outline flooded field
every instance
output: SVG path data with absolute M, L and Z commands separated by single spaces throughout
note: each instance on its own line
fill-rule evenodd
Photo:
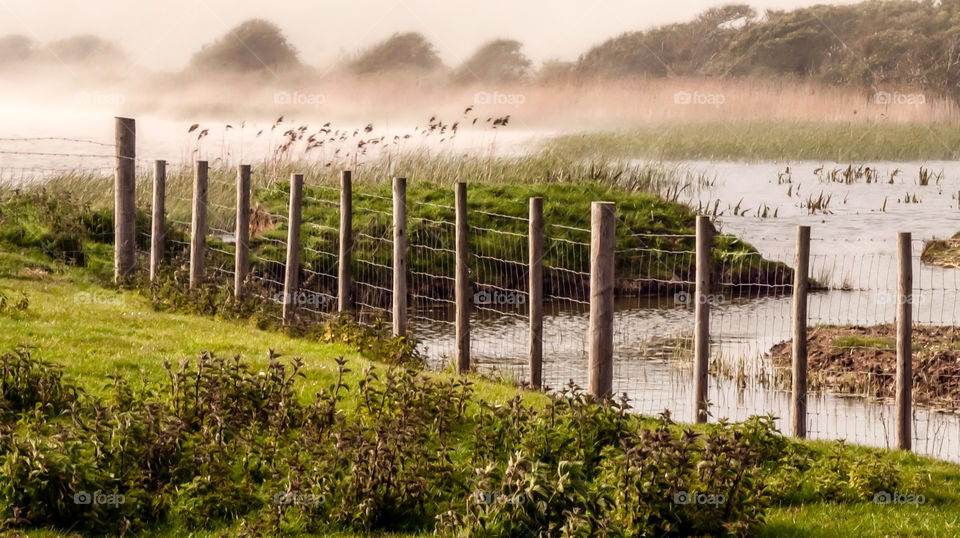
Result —
M 960 162 L 873 163 L 870 184 L 862 177 L 849 183 L 829 179 L 830 170 L 846 171 L 847 165 L 835 163 L 763 163 L 687 162 L 675 163 L 706 179 L 698 192 L 688 193 L 687 203 L 717 209 L 719 228 L 756 246 L 764 257 L 793 264 L 796 225 L 812 226 L 811 277 L 828 289 L 812 293 L 809 299 L 809 324 L 873 324 L 894 322 L 896 304 L 896 233 L 908 231 L 913 233 L 915 300 L 914 321 L 921 324 L 954 325 L 960 317 L 960 271 L 919 264 L 923 240 L 948 237 L 959 230 L 957 193 L 960 188 Z M 767 412 L 783 419 L 789 416 L 789 370 L 772 365 L 763 356 L 774 344 L 790 339 L 792 303 L 791 297 L 730 298 L 712 307 L 711 334 L 715 366 L 710 388 L 712 417 L 738 419 Z M 677 298 L 619 300 L 615 332 L 615 391 L 628 393 L 639 411 L 653 414 L 667 409 L 680 420 L 693 420 L 691 359 L 694 309 Z M 893 445 L 893 409 L 890 402 L 848 395 L 821 393 L 810 397 L 808 430 L 811 437 L 826 439 L 844 438 L 871 446 Z M 556 389 L 572 378 L 582 387 L 586 384 L 588 305 L 555 304 L 544 323 L 545 380 Z M 523 379 L 526 375 L 527 329 L 522 311 L 499 316 L 486 312 L 475 316 L 472 330 L 474 355 L 481 366 Z M 913 416 L 917 451 L 953 460 L 960 460 L 960 421 L 954 413 L 916 409 Z M 418 328 L 429 356 L 439 361 L 452 350 L 452 325 L 440 319 Z M 829 204 L 815 212 L 806 207 L 808 198 L 829 199 Z M 935 178 L 921 186 L 921 170 L 928 170 Z

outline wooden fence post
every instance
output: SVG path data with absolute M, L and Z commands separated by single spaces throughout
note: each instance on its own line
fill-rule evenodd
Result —
M 807 401 L 807 303 L 810 245 L 810 226 L 798 226 L 793 291 L 792 397 L 791 401 L 792 435 L 799 438 L 806 438 Z
M 136 260 L 136 243 L 135 226 L 136 204 L 135 196 L 136 170 L 136 128 L 134 119 L 115 117 L 115 153 L 116 157 L 115 178 L 114 247 L 114 280 L 118 283 L 125 283 L 134 275 Z
M 696 423 L 703 423 L 707 421 L 709 343 L 709 333 L 711 273 L 710 261 L 712 234 L 712 228 L 708 216 L 698 216 L 696 227 L 696 286 L 694 299 L 695 311 L 694 370 L 694 406 Z
M 897 449 L 911 450 L 912 444 L 911 426 L 912 406 L 911 398 L 912 394 L 912 285 L 913 280 L 912 263 L 911 232 L 898 233 L 899 269 L 897 307 L 897 362 L 895 391 L 896 389 L 895 401 L 896 417 L 895 424 Z
M 287 246 L 285 272 L 284 290 L 282 314 L 282 321 L 283 325 L 289 325 L 292 320 L 298 303 L 299 295 L 298 290 L 300 235 L 302 204 L 303 174 L 292 174 L 290 185 Z
M 590 274 L 590 342 L 588 375 L 590 394 L 599 399 L 607 398 L 612 395 L 613 361 L 613 330 L 614 308 L 615 265 L 616 211 L 615 202 L 596 202 L 591 203 L 591 251 Z
M 406 178 L 396 177 L 393 181 L 393 276 L 392 327 L 394 336 L 403 337 L 407 335 L 408 304 L 407 299 L 407 228 L 406 205 Z
M 466 182 L 457 182 L 455 189 L 455 218 L 456 240 L 455 244 L 456 260 L 455 283 L 455 306 L 456 312 L 455 321 L 456 357 L 457 373 L 464 373 L 470 370 L 470 332 L 471 288 L 469 272 L 469 257 L 467 209 L 466 194 Z
M 153 196 L 151 226 L 151 245 L 149 275 L 149 279 L 151 283 L 155 281 L 164 252 L 165 244 L 165 196 L 166 162 L 162 160 L 155 160 L 154 165 L 154 173 Z
M 251 165 L 239 165 L 238 169 L 236 189 L 236 213 L 235 236 L 235 266 L 234 293 L 235 297 L 240 298 L 242 293 L 243 285 L 249 273 L 249 244 L 251 169 Z
M 352 229 L 352 192 L 351 171 L 343 170 L 341 176 L 340 220 L 339 239 L 339 261 L 338 284 L 338 311 L 342 313 L 353 310 L 353 305 L 351 299 L 352 278 L 351 273 Z
M 190 268 L 189 281 L 189 288 L 195 288 L 203 278 L 204 268 L 205 245 L 207 228 L 208 165 L 207 161 L 196 161 L 194 171 L 193 200 L 191 230 Z
M 543 199 L 539 197 L 531 197 L 529 201 L 529 218 L 528 239 L 529 263 L 528 267 L 529 275 L 528 291 L 529 303 L 529 355 L 530 383 L 532 387 L 538 390 L 542 389 L 542 348 L 544 296 L 543 291 L 543 233 L 544 229 L 543 216 Z

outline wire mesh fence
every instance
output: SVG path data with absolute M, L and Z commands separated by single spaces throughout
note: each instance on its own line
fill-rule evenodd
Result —
M 353 278 L 353 286 L 352 293 L 360 322 L 365 323 L 379 322 L 389 326 L 391 316 L 393 275 L 393 238 L 392 199 L 360 191 L 354 194 L 352 223 L 351 274 Z
M 695 294 L 695 235 L 644 233 L 619 225 L 615 252 L 614 393 L 628 393 L 635 411 L 650 414 L 668 410 L 677 420 L 693 421 L 694 309 L 697 301 L 709 301 L 711 353 L 708 390 L 710 420 L 741 420 L 756 414 L 774 414 L 785 431 L 791 411 L 792 284 L 796 237 L 763 237 L 755 251 L 724 234 L 714 238 L 712 249 L 712 290 L 705 298 Z M 811 243 L 808 324 L 809 389 L 806 424 L 808 437 L 890 447 L 895 445 L 896 325 L 898 270 L 896 241 L 850 240 L 816 236 Z M 293 298 L 284 297 L 289 183 L 254 168 L 256 190 L 250 212 L 250 272 L 245 286 L 260 299 L 276 304 L 293 299 L 303 320 L 320 321 L 338 312 L 340 262 L 340 189 L 308 176 L 304 191 L 300 276 Z M 528 215 L 495 213 L 482 203 L 468 203 L 472 365 L 482 371 L 521 382 L 529 380 L 529 256 Z M 917 452 L 960 461 L 960 339 L 959 270 L 934 264 L 924 255 L 925 241 L 912 242 L 914 282 L 911 303 L 914 318 L 912 440 Z M 547 221 L 544 231 L 544 268 L 543 385 L 555 390 L 571 382 L 586 387 L 590 336 L 591 230 Z M 457 258 L 455 208 L 445 202 L 414 196 L 407 200 L 410 327 L 430 368 L 445 368 L 455 357 L 454 291 Z M 394 250 L 392 200 L 372 183 L 360 183 L 353 193 L 349 259 L 352 306 L 360 323 L 390 325 Z M 224 289 L 232 289 L 236 268 L 237 181 L 232 172 L 219 170 L 208 178 L 206 279 Z M 189 257 L 194 175 L 192 167 L 174 167 L 167 172 L 165 263 L 186 264 Z M 61 168 L 0 167 L 0 181 L 15 185 L 53 176 L 71 178 L 90 189 L 112 189 L 109 144 L 93 152 L 77 152 L 81 165 Z M 150 167 L 139 162 L 137 196 L 142 208 L 149 206 Z M 138 221 L 137 242 L 141 268 L 150 249 L 150 226 Z M 2 141 L 6 152 L 26 158 L 43 151 L 22 150 L 35 140 Z M 280 308 L 269 311 L 280 320 Z
M 449 205 L 408 199 L 407 203 L 409 263 L 410 323 L 411 331 L 421 339 L 421 346 L 429 366 L 439 368 L 446 366 L 453 355 L 455 347 L 454 338 L 454 292 L 456 260 L 455 208 Z

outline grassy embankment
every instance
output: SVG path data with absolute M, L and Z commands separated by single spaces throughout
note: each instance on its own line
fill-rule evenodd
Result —
M 453 183 L 468 181 L 468 209 L 471 213 L 471 252 L 487 256 L 473 267 L 475 282 L 523 290 L 527 224 L 528 198 L 543 196 L 547 239 L 545 259 L 547 292 L 584 294 L 585 283 L 572 272 L 587 273 L 589 261 L 584 245 L 589 243 L 590 202 L 600 200 L 617 202 L 618 293 L 625 294 L 673 293 L 694 279 L 693 237 L 649 237 L 640 234 L 693 235 L 696 213 L 676 200 L 684 190 L 696 189 L 701 179 L 669 167 L 627 164 L 607 159 L 583 161 L 552 151 L 518 158 L 496 158 L 408 155 L 391 163 L 379 159 L 354 173 L 354 230 L 358 237 L 353 249 L 354 274 L 370 273 L 370 265 L 361 265 L 360 260 L 388 266 L 392 253 L 377 238 L 390 239 L 391 173 L 408 177 L 408 233 L 411 246 L 410 270 L 421 274 L 453 276 Z M 337 171 L 315 165 L 300 166 L 286 162 L 255 165 L 253 204 L 267 226 L 251 240 L 253 272 L 282 280 L 289 177 L 291 172 L 306 173 L 303 235 L 303 266 L 316 273 L 335 274 L 338 219 Z M 763 260 L 753 247 L 727 234 L 716 237 L 713 258 L 718 281 L 789 286 L 789 268 Z M 104 220 L 110 218 L 111 182 L 102 179 L 65 177 L 53 179 L 46 187 L 52 193 L 63 193 L 101 213 Z M 209 220 L 213 228 L 231 229 L 234 171 L 215 169 L 211 171 Z M 168 178 L 167 205 L 170 220 L 189 222 L 190 171 L 171 171 Z M 412 292 L 432 296 L 449 296 L 448 282 L 435 278 L 431 283 L 414 282 Z M 142 178 L 137 187 L 140 207 L 149 207 L 150 178 Z M 315 291 L 330 293 L 332 282 L 301 280 Z M 230 254 L 232 247 L 211 237 L 211 245 Z M 185 244 L 170 245 L 170 255 L 184 252 Z M 182 239 L 182 225 L 170 235 Z M 137 225 L 147 227 L 146 214 Z M 439 289 L 416 289 L 421 284 Z M 220 260 L 229 267 L 229 255 Z M 389 278 L 384 273 L 372 278 Z
M 587 158 L 646 158 L 670 160 L 756 160 L 796 161 L 800 160 L 848 162 L 938 160 L 954 160 L 960 148 L 960 134 L 954 125 L 915 123 L 762 121 L 748 121 L 676 122 L 650 125 L 623 131 L 607 132 L 592 132 L 559 136 L 543 144 L 547 149 L 571 156 Z
M 925 243 L 921 256 L 921 261 L 926 264 L 935 265 L 947 268 L 960 269 L 960 231 L 949 239 L 941 240 L 932 240 Z

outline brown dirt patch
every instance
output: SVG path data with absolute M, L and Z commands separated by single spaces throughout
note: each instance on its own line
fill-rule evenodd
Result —
M 826 326 L 813 328 L 808 331 L 808 385 L 813 390 L 824 389 L 838 392 L 888 398 L 894 397 L 896 365 L 896 331 L 894 325 L 879 325 L 870 327 L 853 326 L 841 327 Z M 915 326 L 913 330 L 913 398 L 915 405 L 960 410 L 960 327 L 930 326 Z M 771 358 L 778 366 L 790 366 L 792 362 L 792 341 L 788 340 L 773 346 L 770 351 Z

